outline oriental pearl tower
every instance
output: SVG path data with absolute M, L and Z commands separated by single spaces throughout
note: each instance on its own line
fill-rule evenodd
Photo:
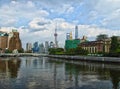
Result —
M 54 32 L 55 42 L 55 48 L 58 48 L 58 43 L 57 38 L 58 34 L 57 33 L 57 28 L 55 28 L 55 34 Z

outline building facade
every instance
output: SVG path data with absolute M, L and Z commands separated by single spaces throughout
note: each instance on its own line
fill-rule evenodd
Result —
M 97 53 L 104 53 L 102 52 L 106 53 L 110 53 L 109 52 L 111 41 L 110 39 L 106 39 L 103 41 L 104 40 L 94 41 L 84 42 L 79 44 L 79 46 L 86 50 L 88 50 L 88 52 L 92 54 Z
M 70 50 L 68 49 L 76 48 L 80 43 L 80 39 L 74 39 L 72 40 L 66 40 L 65 43 L 65 50 Z
M 32 52 L 32 44 L 31 43 L 27 43 L 26 46 L 26 51 L 28 52 Z
M 45 53 L 48 54 L 49 46 L 49 42 L 47 41 L 45 41 Z
M 10 34 L 8 40 L 8 49 L 12 51 L 16 49 L 19 50 L 23 49 L 22 48 L 22 46 L 21 41 L 19 36 L 19 32 L 16 31 L 18 30 L 11 30 L 13 31 L 8 34 Z
M 34 42 L 33 44 L 33 48 L 32 49 L 33 53 L 38 53 L 39 51 L 39 47 L 38 42 Z
M 16 31 L 18 30 L 11 30 L 13 31 L 9 33 L 0 31 L 0 49 L 5 52 L 6 49 L 12 51 L 17 49 L 18 50 L 22 50 L 22 44 L 19 36 L 19 32 Z
M 42 42 L 39 46 L 39 53 L 45 53 L 45 48 L 43 43 Z
M 7 48 L 8 44 L 8 33 L 0 31 L 0 50 L 1 52 L 5 50 Z

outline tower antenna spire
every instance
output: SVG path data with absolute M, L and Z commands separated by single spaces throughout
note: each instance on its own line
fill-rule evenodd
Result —
M 58 48 L 58 44 L 57 37 L 58 36 L 57 31 L 57 23 L 56 23 L 54 36 L 55 38 L 55 48 Z

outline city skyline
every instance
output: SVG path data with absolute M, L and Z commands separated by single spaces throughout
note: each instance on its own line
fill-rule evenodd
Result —
M 119 5 L 120 1 L 118 0 L 98 0 L 100 1 L 94 0 L 89 0 L 91 1 L 85 0 L 73 0 L 75 1 L 69 0 L 50 0 L 52 1 L 46 0 L 35 0 L 37 1 L 31 0 L 0 0 L 0 27 L 0 31 L 9 31 L 9 32 L 13 29 L 17 29 L 20 34 L 20 37 L 22 41 L 23 47 L 25 46 L 27 42 L 29 42 L 33 43 L 36 41 L 43 43 L 46 41 L 53 41 L 54 43 L 54 30 L 56 27 L 56 22 L 57 24 L 57 29 L 59 45 L 60 46 L 64 47 L 64 45 L 66 37 L 66 33 L 72 32 L 74 37 L 75 26 L 77 25 L 78 27 L 78 38 L 82 38 L 83 35 L 87 36 L 89 40 L 94 40 L 97 35 L 102 34 L 108 34 L 109 36 L 116 35 L 120 36 L 120 25 L 119 27 L 120 20 L 119 15 L 120 17 L 120 7 Z

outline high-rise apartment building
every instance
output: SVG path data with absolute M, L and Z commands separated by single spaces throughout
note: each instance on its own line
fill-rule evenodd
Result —
M 32 44 L 31 43 L 27 43 L 26 46 L 26 50 L 27 52 L 32 51 Z
M 54 44 L 51 40 L 50 44 L 50 48 L 54 48 Z
M 38 53 L 39 51 L 39 47 L 38 42 L 34 42 L 33 47 L 32 49 L 33 53 Z
M 75 39 L 78 39 L 78 26 L 75 26 Z
M 48 54 L 49 46 L 49 42 L 47 41 L 45 41 L 45 53 Z
M 44 44 L 42 42 L 39 46 L 39 52 L 41 53 L 45 53 L 45 51 Z

